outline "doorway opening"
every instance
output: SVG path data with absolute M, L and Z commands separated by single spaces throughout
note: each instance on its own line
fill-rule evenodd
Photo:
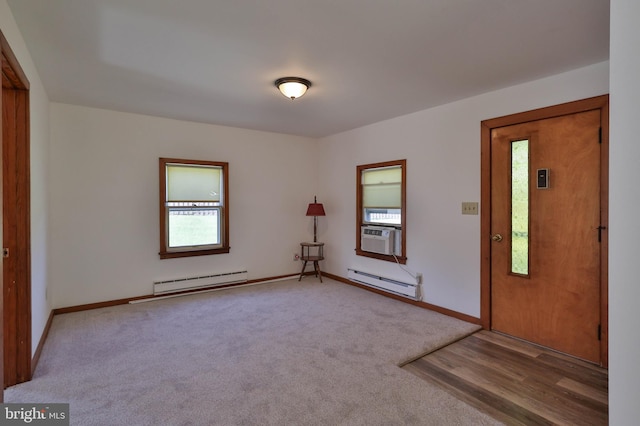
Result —
M 3 34 L 0 31 L 0 46 L 2 66 L 2 94 L 0 104 L 2 112 L 2 134 L 1 138 L 2 164 L 1 182 L 2 194 L 0 198 L 1 205 L 3 254 L 2 271 L 2 314 L 3 356 L 4 387 L 27 381 L 32 378 L 31 363 L 31 260 L 30 237 L 30 163 L 29 108 L 29 82 Z

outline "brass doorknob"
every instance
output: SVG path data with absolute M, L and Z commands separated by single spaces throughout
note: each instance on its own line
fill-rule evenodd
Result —
M 504 239 L 503 238 L 501 234 L 494 234 L 491 239 L 494 241 L 499 242 L 500 242 Z

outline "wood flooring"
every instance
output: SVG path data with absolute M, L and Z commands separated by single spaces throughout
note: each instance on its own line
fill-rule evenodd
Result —
M 502 422 L 511 425 L 606 425 L 608 421 L 608 371 L 586 362 L 531 344 L 489 331 L 481 331 L 407 364 L 403 368 L 430 382 L 438 384 L 457 397 Z

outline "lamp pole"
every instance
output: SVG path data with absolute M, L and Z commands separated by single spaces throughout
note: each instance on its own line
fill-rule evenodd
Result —
M 317 216 L 314 216 L 314 243 L 317 242 Z

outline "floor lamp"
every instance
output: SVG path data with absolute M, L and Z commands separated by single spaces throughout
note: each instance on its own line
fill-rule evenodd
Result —
M 314 242 L 317 242 L 317 216 L 326 216 L 323 205 L 322 203 L 318 203 L 316 198 L 314 195 L 314 202 L 309 204 L 307 211 L 306 216 L 314 216 Z

